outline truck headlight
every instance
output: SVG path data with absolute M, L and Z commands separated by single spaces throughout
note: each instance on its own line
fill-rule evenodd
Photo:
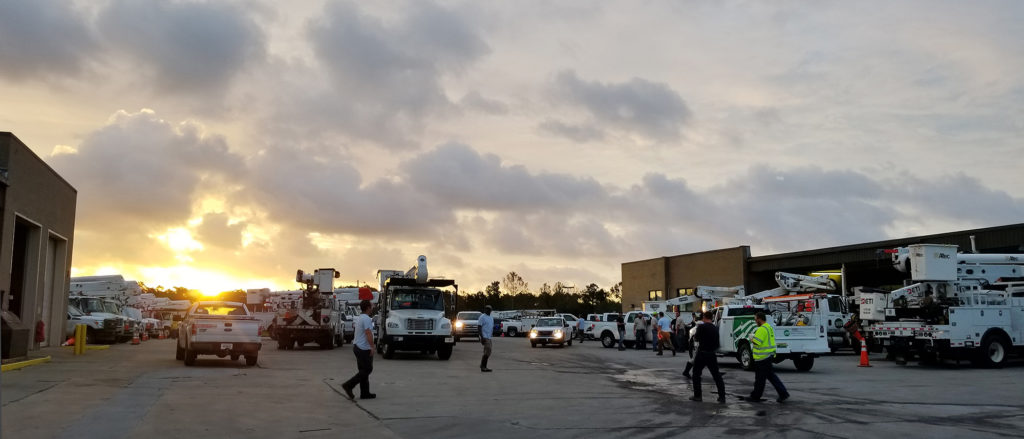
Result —
M 461 329 L 464 325 L 462 321 L 457 321 L 455 324 L 456 329 Z
M 538 334 L 536 330 L 531 330 L 530 334 L 529 335 L 530 338 L 536 338 Z
M 555 330 L 553 333 L 554 338 L 562 338 L 563 334 L 564 333 L 560 330 Z
M 399 326 L 398 322 L 392 321 L 388 321 L 387 323 L 387 327 L 391 329 L 395 329 L 399 328 Z
M 446 322 L 444 323 L 442 323 L 440 327 L 442 329 L 450 329 L 451 327 L 450 323 Z M 458 323 L 457 324 L 458 326 Z

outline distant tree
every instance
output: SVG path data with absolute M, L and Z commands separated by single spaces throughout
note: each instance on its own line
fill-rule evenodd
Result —
M 502 288 L 505 293 L 514 297 L 522 293 L 529 293 L 528 283 L 519 275 L 515 272 L 511 270 L 502 281 Z

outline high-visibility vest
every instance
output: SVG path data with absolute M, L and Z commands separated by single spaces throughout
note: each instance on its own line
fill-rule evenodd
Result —
M 772 357 L 776 352 L 776 343 L 774 330 L 767 322 L 757 328 L 751 338 L 752 346 L 752 353 L 754 361 L 760 361 Z

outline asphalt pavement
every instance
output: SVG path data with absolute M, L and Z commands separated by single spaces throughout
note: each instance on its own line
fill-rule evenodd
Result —
M 873 368 L 857 368 L 858 356 L 850 354 L 819 358 L 811 372 L 797 372 L 789 361 L 776 367 L 793 398 L 780 405 L 769 385 L 764 403 L 748 403 L 737 399 L 751 390 L 754 374 L 741 370 L 733 358 L 720 359 L 729 395 L 727 404 L 714 403 L 716 392 L 709 376 L 704 381 L 704 403 L 687 401 L 693 390 L 681 376 L 686 354 L 656 356 L 650 351 L 606 349 L 594 340 L 568 347 L 531 347 L 526 338 L 495 338 L 489 373 L 479 372 L 480 345 L 473 339 L 462 339 L 449 362 L 416 353 L 400 353 L 389 361 L 375 355 L 371 389 L 379 398 L 352 402 L 344 397 L 339 385 L 356 371 L 351 345 L 324 351 L 313 345 L 294 351 L 280 351 L 266 338 L 257 367 L 245 367 L 244 362 L 202 356 L 192 368 L 174 359 L 174 340 L 151 340 L 138 346 L 123 344 L 75 358 L 67 347 L 46 349 L 53 362 L 1 374 L 2 430 L 3 438 L 233 438 L 406 437 L 410 438 L 509 437 L 677 437 L 684 434 L 786 438 L 793 437 L 1018 437 L 1024 426 L 1024 364 L 1018 361 L 1001 370 L 974 369 L 967 365 L 901 366 L 872 357 Z

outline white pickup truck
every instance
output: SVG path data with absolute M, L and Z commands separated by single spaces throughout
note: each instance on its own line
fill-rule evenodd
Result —
M 193 304 L 179 325 L 175 359 L 184 360 L 186 366 L 194 366 L 197 355 L 217 355 L 220 359 L 229 356 L 233 361 L 244 355 L 247 366 L 257 365 L 258 354 L 261 347 L 261 335 L 262 330 L 260 321 L 248 311 L 244 304 L 238 302 L 216 301 L 201 301 Z
M 754 364 L 749 339 L 757 327 L 754 316 L 758 312 L 765 312 L 768 321 L 774 328 L 777 350 L 774 359 L 776 363 L 789 359 L 793 360 L 796 370 L 807 371 L 813 367 L 815 357 L 831 352 L 828 341 L 826 327 L 828 323 L 821 310 L 820 301 L 826 299 L 824 294 L 803 294 L 765 298 L 763 304 L 731 304 L 715 308 L 715 322 L 719 330 L 720 346 L 719 355 L 735 356 L 745 370 L 753 370 Z

